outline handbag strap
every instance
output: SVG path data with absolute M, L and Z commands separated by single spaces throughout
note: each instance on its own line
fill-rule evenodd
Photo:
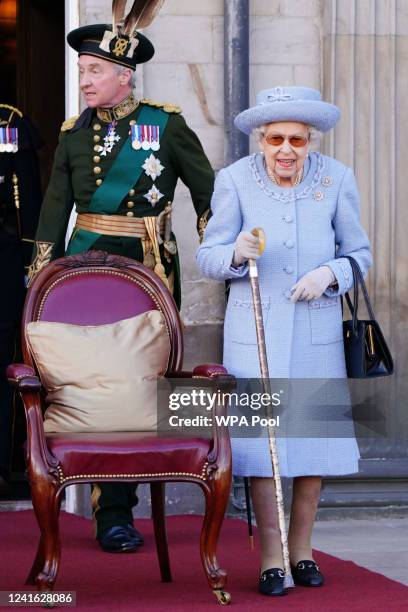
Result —
M 375 315 L 370 300 L 362 272 L 356 259 L 351 256 L 344 256 L 344 258 L 348 259 L 352 268 L 354 287 L 354 295 L 353 306 L 351 306 L 351 301 L 349 296 L 346 292 L 346 299 L 351 312 L 353 316 L 353 330 L 356 329 L 358 317 L 358 288 L 359 284 L 361 287 L 365 303 L 370 319 L 375 320 Z

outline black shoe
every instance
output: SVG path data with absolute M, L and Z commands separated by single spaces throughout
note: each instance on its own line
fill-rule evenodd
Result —
M 272 596 L 281 596 L 286 594 L 287 590 L 284 586 L 284 581 L 285 575 L 284 571 L 280 568 L 272 568 L 264 571 L 261 575 L 259 581 L 259 592 L 265 595 Z
M 318 587 L 324 585 L 324 578 L 320 571 L 319 567 L 314 561 L 310 560 L 303 560 L 298 562 L 296 566 L 291 566 L 291 568 L 293 579 L 296 585 L 306 586 L 311 587 Z
M 133 525 L 130 524 L 126 526 L 126 528 L 131 537 L 135 540 L 137 546 L 143 546 L 144 542 L 144 539 L 142 535 Z
M 140 541 L 136 540 L 129 531 L 129 526 L 114 526 L 104 531 L 97 539 L 103 551 L 115 553 L 128 552 L 134 552 L 140 545 Z

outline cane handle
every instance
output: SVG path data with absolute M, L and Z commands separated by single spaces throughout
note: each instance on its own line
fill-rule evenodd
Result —
M 258 237 L 259 241 L 260 241 L 259 248 L 258 253 L 259 251 L 259 255 L 262 255 L 264 251 L 266 244 L 266 238 L 264 230 L 260 227 L 252 229 L 251 234 L 257 237 Z

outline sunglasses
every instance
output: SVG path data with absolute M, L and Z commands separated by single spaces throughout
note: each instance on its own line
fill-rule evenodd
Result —
M 297 148 L 304 147 L 307 143 L 309 139 L 306 137 L 296 136 L 292 136 L 286 137 L 282 135 L 277 135 L 271 134 L 273 135 L 267 135 L 264 137 L 266 141 L 269 145 L 275 146 L 279 146 L 283 144 L 287 139 L 291 147 Z

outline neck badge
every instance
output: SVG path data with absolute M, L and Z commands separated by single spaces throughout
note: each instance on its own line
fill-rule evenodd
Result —
M 154 151 L 158 151 L 160 148 L 160 130 L 159 126 L 149 125 L 140 125 L 136 124 L 131 126 L 132 147 L 136 150 L 142 149 L 146 151 L 150 150 Z
M 105 156 L 109 153 L 111 153 L 114 146 L 121 138 L 116 132 L 117 121 L 112 121 L 108 126 L 108 130 L 107 134 L 104 138 L 104 143 L 103 148 L 100 154 L 101 156 Z
M 0 127 L 0 153 L 16 153 L 18 150 L 18 128 L 4 127 Z

